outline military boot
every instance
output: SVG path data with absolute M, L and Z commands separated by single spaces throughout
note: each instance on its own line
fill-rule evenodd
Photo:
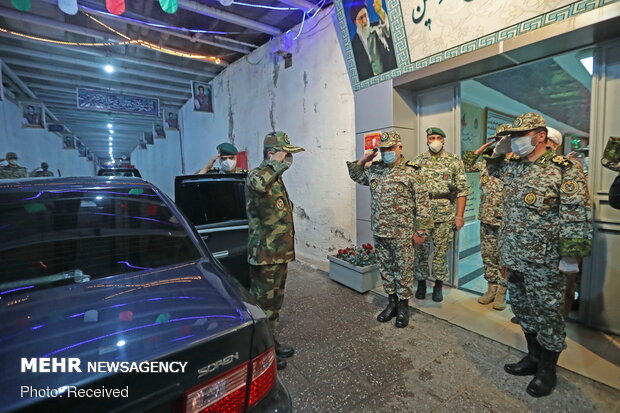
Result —
M 517 363 L 505 364 L 503 369 L 510 374 L 520 376 L 533 375 L 537 373 L 538 365 L 540 359 L 542 346 L 541 347 L 536 338 L 537 334 L 533 333 L 525 333 L 525 337 L 527 342 L 528 354 Z
M 398 301 L 397 314 L 395 324 L 396 328 L 403 328 L 407 326 L 409 322 L 410 312 L 408 303 L 408 299 Z
M 388 303 L 386 307 L 377 317 L 377 321 L 382 322 L 386 322 L 390 320 L 397 315 L 397 309 L 398 299 L 397 294 L 389 294 L 388 299 Z
M 418 299 L 425 299 L 426 293 L 426 280 L 418 280 L 418 283 L 417 288 L 415 294 L 415 298 Z
M 494 301 L 498 288 L 498 284 L 494 283 L 488 283 L 488 285 L 487 292 L 478 299 L 478 303 L 485 305 L 490 303 Z
M 274 337 L 276 355 L 279 357 L 284 358 L 288 358 L 292 356 L 293 356 L 295 351 L 293 347 L 286 345 L 280 344 Z
M 440 302 L 443 301 L 442 289 L 443 283 L 444 282 L 440 281 L 436 280 L 433 288 L 432 299 L 432 300 L 436 302 Z
M 282 370 L 286 368 L 287 366 L 287 361 L 283 358 L 279 356 L 276 356 L 276 364 L 277 370 Z
M 493 309 L 498 310 L 504 310 L 506 307 L 506 297 L 505 299 L 507 287 L 504 285 L 499 285 L 493 302 Z
M 561 352 L 554 352 L 541 347 L 541 353 L 537 371 L 535 376 L 531 381 L 527 387 L 527 393 L 534 397 L 540 397 L 549 395 L 553 390 L 557 383 L 556 368 L 558 359 Z

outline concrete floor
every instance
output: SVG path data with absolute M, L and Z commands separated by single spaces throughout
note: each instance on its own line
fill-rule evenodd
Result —
M 525 389 L 531 377 L 514 377 L 503 372 L 502 364 L 517 361 L 523 356 L 521 352 L 414 309 L 410 325 L 404 329 L 396 329 L 392 322 L 380 324 L 374 318 L 387 300 L 372 293 L 360 294 L 330 280 L 326 273 L 294 262 L 289 267 L 285 301 L 278 333 L 281 342 L 293 345 L 297 349 L 287 368 L 279 373 L 293 398 L 294 412 L 450 412 L 593 412 L 620 413 L 620 391 L 559 368 L 558 385 L 551 396 L 535 399 L 526 394 Z

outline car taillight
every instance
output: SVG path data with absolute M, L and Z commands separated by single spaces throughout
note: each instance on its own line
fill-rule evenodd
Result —
M 271 348 L 255 358 L 250 362 L 242 365 L 190 391 L 185 394 L 185 413 L 235 413 L 245 411 L 247 398 L 248 408 L 253 406 L 265 397 L 272 388 L 276 380 L 277 374 L 275 349 Z M 251 379 L 249 391 L 247 387 L 248 373 L 251 366 Z
M 185 413 L 207 412 L 230 413 L 243 412 L 245 407 L 247 381 L 248 373 L 248 363 L 244 363 L 243 365 L 221 376 L 186 394 L 185 399 Z
M 274 348 L 270 348 L 268 351 L 255 358 L 252 362 L 252 379 L 249 392 L 249 396 L 248 407 L 252 407 L 261 400 L 270 391 L 274 384 L 277 376 L 276 361 L 276 357 Z

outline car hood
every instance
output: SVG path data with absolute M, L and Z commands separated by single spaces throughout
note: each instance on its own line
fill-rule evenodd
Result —
M 193 262 L 99 279 L 86 283 L 39 290 L 29 293 L 0 295 L 0 379 L 1 397 L 18 398 L 18 385 L 57 388 L 66 385 L 82 385 L 107 374 L 88 371 L 88 362 L 137 361 L 152 360 L 167 356 L 183 348 L 239 328 L 252 320 L 243 302 L 230 284 L 219 275 L 219 271 L 207 259 Z M 22 360 L 31 358 L 79 358 L 82 373 L 43 373 L 21 372 Z M 11 400 L 1 400 L 0 406 L 11 405 Z

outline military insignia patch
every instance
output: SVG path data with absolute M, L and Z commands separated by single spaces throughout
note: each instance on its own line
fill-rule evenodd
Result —
M 282 210 L 284 207 L 284 202 L 282 198 L 279 198 L 276 202 L 276 207 L 280 210 Z
M 287 134 L 284 134 L 283 137 L 283 139 L 286 144 L 290 144 L 290 141 Z
M 481 183 L 483 184 L 485 184 L 489 181 L 489 177 L 485 175 L 485 177 L 484 175 L 481 179 Z
M 563 156 L 559 155 L 556 155 L 550 160 L 554 163 L 560 166 L 565 167 L 569 166 L 572 164 L 571 163 L 568 159 Z
M 527 193 L 523 198 L 525 203 L 529 205 L 532 205 L 536 203 L 537 198 L 536 194 L 529 192 L 531 193 Z
M 375 190 L 378 184 L 376 180 L 374 180 L 370 182 L 370 188 L 373 190 Z
M 399 182 L 396 189 L 398 193 L 403 193 L 405 189 L 405 184 Z
M 579 187 L 577 183 L 573 181 L 565 181 L 561 186 L 561 191 L 567 194 L 572 194 L 576 193 Z
M 520 127 L 522 124 L 522 119 L 520 118 L 516 118 L 513 122 L 513 127 Z

